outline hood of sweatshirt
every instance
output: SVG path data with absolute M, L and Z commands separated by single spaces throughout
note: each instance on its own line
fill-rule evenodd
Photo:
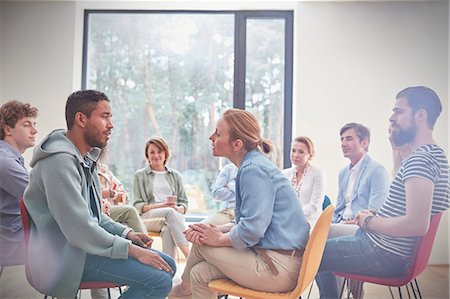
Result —
M 81 163 L 85 163 L 84 157 L 81 154 L 77 148 L 66 136 L 66 130 L 62 129 L 58 129 L 49 133 L 40 143 L 36 145 L 33 151 L 33 156 L 29 166 L 34 167 L 38 161 L 55 154 L 61 153 L 65 153 L 73 156 Z M 94 147 L 85 155 L 88 159 L 94 162 L 98 160 L 101 150 L 101 149 Z

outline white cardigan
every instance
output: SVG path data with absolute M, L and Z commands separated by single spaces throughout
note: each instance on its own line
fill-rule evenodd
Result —
M 323 172 L 311 164 L 309 168 L 303 179 L 303 182 L 301 186 L 300 193 L 298 197 L 302 207 L 305 215 L 312 228 L 315 224 L 322 211 L 322 206 L 325 194 L 326 185 L 325 178 Z M 291 183 L 295 172 L 295 166 L 282 170 L 282 172 L 287 178 Z

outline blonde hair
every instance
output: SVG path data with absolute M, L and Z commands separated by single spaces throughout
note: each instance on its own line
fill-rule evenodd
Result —
M 261 129 L 259 124 L 257 120 L 253 114 L 245 110 L 237 109 L 232 108 L 225 111 L 223 115 L 223 118 L 228 125 L 230 129 L 230 141 L 234 141 L 239 139 L 243 142 L 245 150 L 250 151 L 256 149 L 267 155 L 272 153 L 275 150 L 271 141 L 267 139 L 263 139 L 261 136 Z
M 298 136 L 300 137 L 296 137 L 293 142 L 296 142 L 305 144 L 308 149 L 309 153 L 311 158 L 313 158 L 315 153 L 314 145 L 311 139 L 305 136 Z

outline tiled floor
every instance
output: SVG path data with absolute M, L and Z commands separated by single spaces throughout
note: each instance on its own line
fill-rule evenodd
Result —
M 42 299 L 43 295 L 34 290 L 28 283 L 26 279 L 23 266 L 14 266 L 4 268 L 3 273 L 0 278 L 0 299 L 11 299 L 15 298 L 26 299 Z M 419 281 L 424 299 L 445 299 L 449 298 L 449 266 L 429 266 L 419 278 Z M 387 287 L 378 286 L 370 284 L 365 284 L 365 294 L 364 299 L 376 299 L 391 298 Z M 90 291 L 82 291 L 82 299 L 91 299 Z M 313 287 L 311 298 L 318 298 L 317 288 Z M 117 290 L 112 290 L 113 298 L 118 298 L 119 294 Z M 169 299 L 187 299 L 191 297 L 172 297 Z M 180 274 L 178 272 L 177 280 Z M 183 264 L 179 266 L 182 268 Z M 304 295 L 306 297 L 307 291 Z M 397 292 L 395 294 L 397 299 Z

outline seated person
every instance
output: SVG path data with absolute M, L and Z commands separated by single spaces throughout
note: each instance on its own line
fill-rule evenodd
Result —
M 160 232 L 162 240 L 162 251 L 174 258 L 177 245 L 180 249 L 186 258 L 189 254 L 189 245 L 184 233 L 185 227 L 183 214 L 187 212 L 187 198 L 181 178 L 180 174 L 175 170 L 167 167 L 166 164 L 170 156 L 168 146 L 164 139 L 160 138 L 153 138 L 146 143 L 145 150 L 145 156 L 148 161 L 148 166 L 136 172 L 134 179 L 134 199 L 133 204 L 140 214 L 145 224 L 148 231 Z
M 38 113 L 38 109 L 27 104 L 16 101 L 9 101 L 0 107 L 0 214 L 0 266 L 9 265 L 17 265 L 25 263 L 24 252 L 25 245 L 19 206 L 19 202 L 29 181 L 29 175 L 24 163 L 24 159 L 22 155 L 27 149 L 34 146 L 37 132 L 36 125 L 36 118 Z
M 134 230 L 134 231 L 146 234 L 148 233 L 144 224 L 136 209 L 132 206 L 127 205 L 128 202 L 127 195 L 122 184 L 110 170 L 106 164 L 98 163 L 98 173 L 102 191 L 102 198 L 106 200 L 102 206 L 105 213 L 113 219 L 113 220 L 126 225 Z
M 210 223 L 216 225 L 220 225 L 228 223 L 235 219 L 235 179 L 237 172 L 237 167 L 233 163 L 229 163 L 223 167 L 211 189 L 214 200 L 221 202 L 221 206 L 224 206 L 224 208 L 217 212 L 209 216 L 202 221 L 204 223 Z
M 333 218 L 333 223 L 330 228 L 329 238 L 345 235 L 351 235 L 355 233 L 358 227 L 356 224 L 355 217 L 359 211 L 366 209 L 378 210 L 381 207 L 387 196 L 390 180 L 389 175 L 385 167 L 378 163 L 367 153 L 369 148 L 370 138 L 370 130 L 361 124 L 353 123 L 349 123 L 340 129 L 341 142 L 341 146 L 344 156 L 350 160 L 350 164 L 340 171 L 338 181 L 338 196 Z
M 237 109 L 228 109 L 217 123 L 215 132 L 209 137 L 213 144 L 213 155 L 226 157 L 239 168 L 236 178 L 236 224 L 231 223 L 220 226 L 201 223 L 191 225 L 186 232 L 187 239 L 194 244 L 182 276 L 182 282 L 176 285 L 170 293 L 174 296 L 186 296 L 192 293 L 192 299 L 210 299 L 217 298 L 217 293 L 208 288 L 208 283 L 213 279 L 228 278 L 245 287 L 261 291 L 276 292 L 287 292 L 296 286 L 304 249 L 309 237 L 309 226 L 294 190 L 282 172 L 261 152 L 268 153 L 274 150 L 269 141 L 261 138 L 261 129 L 255 117 L 250 112 Z
M 42 293 L 53 296 L 67 298 L 74 298 L 82 281 L 106 281 L 130 286 L 120 298 L 165 298 L 169 292 L 176 267 L 173 259 L 163 253 L 150 249 L 151 241 L 147 235 L 135 232 L 103 215 L 100 206 L 101 192 L 96 163 L 101 148 L 106 146 L 113 127 L 111 119 L 112 113 L 108 97 L 102 92 L 91 90 L 73 92 L 67 99 L 65 111 L 67 130 L 53 130 L 36 146 L 31 163 L 32 169 L 29 183 L 24 195 L 24 202 L 31 218 L 30 239 L 28 250 L 28 274 L 32 286 Z
M 433 139 L 433 128 L 438 117 L 442 110 L 441 102 L 435 92 L 427 87 L 419 86 L 405 88 L 397 94 L 392 115 L 389 119 L 391 140 L 396 149 L 404 150 L 408 148 L 412 151 L 402 164 L 391 184 L 387 198 L 383 205 L 376 214 L 369 210 L 363 210 L 357 213 L 356 220 L 359 227 L 355 235 L 329 239 L 326 244 L 320 268 L 316 279 L 320 293 L 320 298 L 338 298 L 338 290 L 333 272 L 339 272 L 378 277 L 399 277 L 404 275 L 411 263 L 413 251 L 419 238 L 427 233 L 431 216 L 444 212 L 450 207 L 450 188 L 449 163 L 444 151 Z M 403 153 L 408 154 L 409 150 Z
M 290 155 L 292 167 L 283 170 L 282 173 L 288 178 L 295 190 L 298 198 L 300 201 L 305 215 L 312 228 L 314 226 L 322 211 L 322 207 L 325 194 L 325 178 L 323 172 L 319 169 L 311 164 L 311 161 L 314 156 L 314 145 L 310 138 L 301 136 L 294 139 L 291 146 L 291 155 Z

